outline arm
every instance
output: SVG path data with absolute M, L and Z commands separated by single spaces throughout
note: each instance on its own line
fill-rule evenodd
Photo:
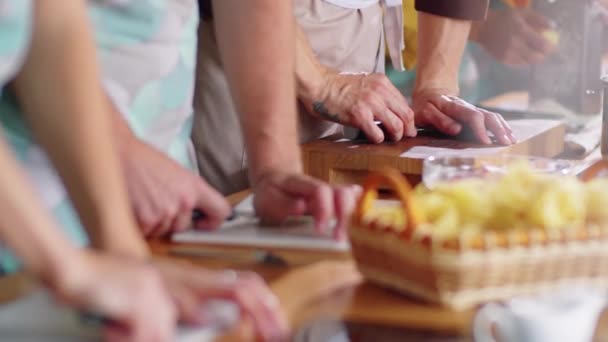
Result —
M 276 170 L 301 172 L 302 168 L 296 124 L 294 65 L 294 19 L 292 13 L 292 6 L 289 1 L 269 0 L 250 1 L 226 0 L 215 0 L 212 5 L 220 52 L 236 107 L 241 115 L 241 123 L 244 136 L 247 143 L 247 151 L 250 164 L 250 177 L 253 185 L 267 173 Z M 245 59 L 242 54 L 243 50 L 248 53 Z
M 54 225 L 49 215 L 39 202 L 24 176 L 24 172 L 18 168 L 16 162 L 2 139 L 0 137 L 0 186 L 3 190 L 0 194 L 0 204 L 3 219 L 0 225 L 0 239 L 20 257 L 24 264 L 26 269 L 39 279 L 53 288 L 58 288 L 61 281 L 73 278 L 73 274 L 67 274 L 78 267 L 73 263 L 77 260 L 78 251 L 59 234 L 59 228 Z
M 109 108 L 104 100 L 97 69 L 95 51 L 87 21 L 85 6 L 82 1 L 70 1 L 61 6 L 56 6 L 53 1 L 39 1 L 35 12 L 43 13 L 35 26 L 31 49 L 22 71 L 15 80 L 15 91 L 30 125 L 38 141 L 44 146 L 63 179 L 85 226 L 89 232 L 94 245 L 112 250 L 119 253 L 144 256 L 148 253 L 147 248 L 137 232 L 130 212 L 115 150 L 114 142 L 105 138 L 110 128 L 107 113 Z M 50 15 L 59 7 L 63 7 L 63 12 L 57 15 Z
M 122 331 L 113 333 L 117 336 L 134 338 L 170 340 L 174 324 L 174 318 L 171 303 L 156 273 L 147 266 L 78 249 L 67 241 L 36 197 L 24 176 L 24 172 L 17 167 L 17 163 L 0 137 L 0 189 L 0 210 L 2 214 L 2 222 L 0 226 L 0 240 L 20 257 L 27 271 L 47 286 L 61 300 L 77 308 L 105 315 L 109 318 L 124 325 Z M 108 298 L 123 298 L 118 304 Z
M 131 205 L 141 231 L 147 237 L 161 237 L 171 233 L 185 230 L 193 226 L 199 229 L 213 229 L 220 225 L 228 215 L 230 211 L 230 207 L 225 198 L 211 187 L 198 175 L 186 169 L 164 154 L 139 139 L 133 133 L 115 106 L 111 106 L 111 116 L 113 129 L 123 173 L 125 177 Z M 192 213 L 195 208 L 205 213 L 205 218 L 192 223 Z
M 374 120 L 379 120 L 383 124 L 392 141 L 399 141 L 405 136 L 414 137 L 417 132 L 414 124 L 413 113 L 404 97 L 392 84 L 384 74 L 357 75 L 341 75 L 337 72 L 321 64 L 315 55 L 304 32 L 298 26 L 296 32 L 296 88 L 298 98 L 310 114 L 322 119 L 361 129 L 371 141 L 379 143 L 385 140 L 383 131 L 375 124 Z
M 415 89 L 418 91 L 423 91 L 427 89 L 439 89 L 449 95 L 457 95 L 459 90 L 458 87 L 458 74 L 461 60 L 468 37 L 471 24 L 471 22 L 462 20 L 458 20 L 437 16 L 422 12 L 418 12 L 419 26 L 417 58 L 418 63 Z
M 20 101 L 40 142 L 45 144 L 73 196 L 76 205 L 93 237 L 95 244 L 115 254 L 129 256 L 100 258 L 97 254 L 82 253 L 75 261 L 82 261 L 82 266 L 73 271 L 78 278 L 75 285 L 71 282 L 59 295 L 72 304 L 89 308 L 118 321 L 119 326 L 109 325 L 107 338 L 111 340 L 169 341 L 176 321 L 175 309 L 182 321 L 200 323 L 200 305 L 210 298 L 228 298 L 241 305 L 243 312 L 251 316 L 261 336 L 275 336 L 278 341 L 287 331 L 274 296 L 259 278 L 248 275 L 227 277 L 223 272 L 205 272 L 199 268 L 168 261 L 147 259 L 148 251 L 137 231 L 129 211 L 115 147 L 110 138 L 110 106 L 105 102 L 94 62 L 95 56 L 86 24 L 86 13 L 82 1 L 61 2 L 62 7 L 52 0 L 38 0 L 36 29 L 31 51 L 22 71 L 17 78 L 15 86 Z M 65 264 L 59 263 L 64 270 Z
M 466 21 L 437 16 L 429 13 L 419 12 L 418 50 L 417 55 L 418 65 L 415 88 L 413 95 L 413 104 L 417 126 L 433 125 L 446 134 L 455 135 L 462 133 L 464 128 L 470 129 L 472 136 L 483 144 L 491 144 L 487 130 L 491 131 L 499 143 L 506 145 L 515 144 L 515 139 L 507 123 L 500 115 L 477 108 L 456 97 L 458 93 L 458 74 L 460 62 L 470 30 L 470 22 Z
M 499 10 L 490 10 L 486 20 L 473 23 L 469 39 L 479 44 L 491 55 L 500 62 L 510 66 L 525 66 L 540 62 L 546 58 L 557 46 L 558 35 L 550 21 L 539 13 L 531 9 L 517 9 L 510 8 Z
M 357 196 L 350 187 L 334 187 L 302 174 L 302 165 L 296 126 L 296 102 L 294 52 L 295 48 L 294 21 L 291 2 L 280 0 L 241 1 L 237 0 L 214 0 L 213 5 L 215 26 L 220 53 L 236 107 L 240 115 L 242 129 L 246 143 L 249 163 L 249 174 L 254 192 L 256 213 L 264 219 L 280 221 L 291 215 L 313 214 L 319 233 L 329 233 L 329 222 L 333 216 L 339 222 L 333 232 L 337 238 L 342 238 Z M 243 51 L 247 51 L 247 58 L 243 58 Z

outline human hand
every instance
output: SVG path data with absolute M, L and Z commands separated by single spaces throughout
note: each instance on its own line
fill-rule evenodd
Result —
M 103 329 L 107 341 L 160 342 L 173 340 L 176 318 L 175 308 L 164 285 L 158 272 L 148 265 L 123 258 L 82 250 L 69 260 L 73 263 L 68 267 L 56 278 L 49 285 L 59 300 L 69 305 L 94 314 L 99 315 L 110 322 Z
M 309 176 L 297 173 L 290 173 L 277 171 L 264 174 L 253 186 L 254 194 L 254 205 L 257 215 L 266 220 L 273 222 L 280 222 L 291 216 L 310 214 L 314 217 L 316 231 L 327 236 L 329 232 L 331 219 L 336 218 L 336 225 L 333 231 L 333 237 L 339 240 L 346 238 L 346 230 L 349 220 L 361 191 L 358 186 L 333 186 Z
M 599 14 L 603 20 L 606 26 L 607 24 L 608 26 L 608 0 L 596 0 L 596 3 Z
M 490 11 L 486 20 L 472 25 L 471 39 L 479 43 L 495 58 L 506 65 L 515 66 L 522 66 L 537 63 L 545 59 L 556 47 L 555 43 L 546 37 L 546 32 L 555 29 L 550 21 L 538 13 L 530 9 L 508 9 L 502 10 Z
M 219 271 L 206 270 L 187 263 L 179 263 L 171 260 L 159 259 L 154 259 L 153 264 L 160 274 L 177 308 L 180 319 L 185 322 L 193 324 L 214 323 L 205 317 L 201 317 L 201 307 L 206 301 L 214 299 L 224 299 L 233 301 L 240 306 L 244 318 L 252 321 L 259 339 L 263 341 L 282 341 L 286 339 L 289 332 L 288 323 L 276 297 L 257 274 L 251 272 Z
M 229 214 L 230 206 L 222 195 L 217 192 L 197 175 L 185 169 L 165 155 L 148 145 L 133 137 L 129 143 L 122 145 L 121 156 L 123 167 L 125 173 L 130 200 L 140 227 L 144 235 L 150 237 L 157 237 L 165 235 L 171 232 L 181 231 L 194 224 L 195 228 L 202 229 L 212 229 L 221 224 Z M 198 209 L 206 215 L 202 219 L 192 222 L 192 213 L 193 209 Z
M 439 90 L 430 89 L 428 90 L 419 90 L 414 92 L 413 101 L 416 123 L 419 126 L 433 126 L 442 132 L 449 135 L 457 135 L 461 133 L 464 125 L 471 130 L 476 139 L 483 144 L 492 144 L 488 134 L 488 130 L 492 133 L 499 143 L 505 145 L 510 145 L 517 142 L 510 127 L 501 115 L 474 106 L 461 99 L 454 96 L 444 95 L 446 92 Z
M 380 143 L 387 138 L 394 141 L 399 141 L 405 136 L 412 137 L 416 136 L 417 131 L 414 125 L 413 113 L 403 95 L 399 92 L 385 75 L 381 74 L 357 75 L 347 75 L 339 74 L 333 71 L 328 70 L 323 73 L 323 81 L 309 109 L 312 114 L 326 120 L 357 128 L 363 131 L 371 142 Z M 374 121 L 380 121 L 383 125 L 388 136 L 376 125 Z

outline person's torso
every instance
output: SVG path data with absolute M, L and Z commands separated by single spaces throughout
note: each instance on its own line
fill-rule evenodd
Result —
M 32 4 L 30 0 L 0 0 L 0 95 L 7 84 L 17 73 L 24 61 L 29 44 L 32 28 Z M 3 247 L 0 241 L 0 275 L 4 273 L 13 271 L 15 267 L 12 256 L 9 250 Z M 0 134 L 0 139 L 4 140 L 6 135 L 3 130 Z M 0 107 L 0 118 L 4 115 Z
M 0 89 L 2 89 L 6 84 L 17 72 L 25 57 L 31 33 L 31 0 L 0 0 Z
M 189 144 L 192 116 L 192 99 L 193 95 L 198 19 L 197 0 L 91 0 L 90 12 L 99 52 L 105 87 L 113 102 L 129 123 L 130 127 L 138 137 L 170 155 L 183 165 L 192 168 L 193 164 L 187 148 Z
M 184 166 L 194 168 L 190 138 L 196 45 L 196 31 L 198 20 L 196 0 L 89 0 L 89 12 L 98 48 L 104 85 L 111 99 L 129 123 L 134 132 L 142 139 L 170 155 Z M 0 96 L 0 122 L 6 132 L 5 136 L 46 206 L 76 243 L 85 245 L 87 238 L 60 179 L 41 148 L 34 142 L 13 95 L 5 91 Z M 0 0 L 0 23 L 4 3 L 13 4 L 30 2 L 25 0 Z M 0 262 L 15 268 L 15 261 L 7 261 L 0 250 Z M 0 32 L 0 49 L 6 44 Z

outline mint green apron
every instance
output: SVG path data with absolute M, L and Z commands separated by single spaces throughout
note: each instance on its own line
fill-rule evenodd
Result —
M 198 24 L 197 0 L 89 0 L 89 13 L 95 33 L 104 86 L 112 101 L 122 114 L 138 137 L 172 157 L 182 165 L 191 168 L 195 165 L 190 139 L 196 44 L 196 31 Z M 75 243 L 82 245 L 87 244 L 87 237 L 60 180 L 41 149 L 33 141 L 11 94 L 4 92 L 0 100 L 0 121 L 6 130 L 9 141 L 47 207 L 54 212 L 56 218 Z M 14 271 L 19 264 L 5 252 L 0 257 L 0 264 L 8 271 Z M 0 49 L 4 41 L 0 38 Z

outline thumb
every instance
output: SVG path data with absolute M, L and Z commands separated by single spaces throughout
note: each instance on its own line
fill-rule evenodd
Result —
M 218 192 L 205 182 L 201 180 L 198 188 L 195 206 L 195 208 L 202 212 L 202 215 L 194 223 L 195 228 L 200 229 L 214 229 L 223 223 L 225 219 L 229 216 L 231 208 L 226 199 Z
M 273 223 L 277 223 L 285 219 L 290 216 L 297 216 L 305 214 L 307 211 L 307 205 L 305 199 L 296 196 L 292 196 L 282 191 L 272 191 L 255 196 L 254 203 L 256 214 L 263 220 Z

